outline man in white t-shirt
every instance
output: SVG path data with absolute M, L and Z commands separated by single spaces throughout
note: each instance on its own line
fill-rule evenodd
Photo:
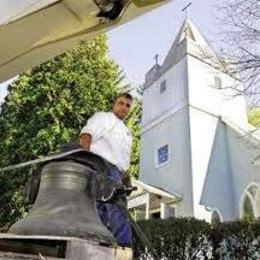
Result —
M 82 130 L 80 136 L 80 143 L 81 147 L 90 151 L 106 159 L 109 163 L 109 177 L 119 183 L 122 183 L 122 179 L 126 177 L 126 172 L 130 164 L 130 157 L 132 142 L 132 137 L 131 133 L 124 123 L 123 121 L 130 111 L 132 102 L 132 96 L 126 92 L 116 97 L 113 103 L 112 110 L 111 112 L 99 112 L 94 114 L 88 121 L 86 125 Z M 124 246 L 131 247 L 132 244 L 131 239 L 131 228 L 127 217 L 124 211 L 116 203 L 103 203 L 97 202 L 97 206 L 100 217 L 102 221 L 113 234 L 120 246 Z

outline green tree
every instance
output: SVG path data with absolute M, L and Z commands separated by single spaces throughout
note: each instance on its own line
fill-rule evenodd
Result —
M 108 111 L 111 107 L 111 102 L 120 89 L 120 73 L 116 64 L 107 57 L 108 46 L 106 36 L 102 35 L 93 40 L 81 43 L 78 47 L 24 73 L 13 83 L 8 87 L 9 93 L 2 107 L 0 118 L 0 167 L 26 161 L 46 155 L 51 151 L 57 150 L 59 144 L 76 141 L 81 129 L 89 117 L 96 111 Z M 0 212 L 0 224 L 4 229 L 21 217 L 27 210 L 24 201 L 24 188 L 28 178 L 28 169 L 0 173 L 0 204 L 2 208 Z M 133 129 L 136 120 L 129 118 L 129 123 Z
M 133 140 L 131 158 L 130 166 L 129 171 L 129 175 L 136 177 L 138 177 L 139 170 L 140 154 L 140 135 L 141 127 L 140 123 L 141 119 L 141 111 L 142 113 L 141 105 L 141 101 L 137 98 L 134 103 L 133 107 L 130 113 L 126 119 L 126 123 L 128 127 L 131 131 L 133 136 Z

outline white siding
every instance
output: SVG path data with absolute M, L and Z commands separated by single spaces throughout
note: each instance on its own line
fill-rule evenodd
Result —
M 258 144 L 258 148 L 253 146 L 253 144 L 247 140 L 246 133 L 244 136 L 235 132 L 232 128 L 228 127 L 228 140 L 230 159 L 231 168 L 231 172 L 234 184 L 235 189 L 234 190 L 235 194 L 235 198 L 234 203 L 236 206 L 236 216 L 239 217 L 239 210 L 240 200 L 243 193 L 248 185 L 253 182 L 260 183 L 260 166 L 254 165 L 250 162 L 256 155 L 260 153 L 260 144 Z
M 211 213 L 205 210 L 204 206 L 200 205 L 201 194 L 205 180 L 213 143 L 215 136 L 217 124 L 218 119 L 204 112 L 191 108 L 190 109 L 190 130 L 192 162 L 193 193 L 194 199 L 194 215 L 196 218 L 203 219 L 210 221 L 211 219 Z
M 234 194 L 233 183 L 230 164 L 229 157 L 228 141 L 227 137 L 226 128 L 224 124 L 219 120 L 214 140 L 214 142 L 208 167 L 207 174 L 202 192 L 201 203 L 202 204 L 212 209 L 217 208 L 223 218 L 223 221 L 230 221 L 236 219 L 234 200 Z
M 240 96 L 234 97 L 234 90 L 230 89 L 230 87 L 238 87 L 238 82 L 229 76 L 214 69 L 210 66 L 195 58 L 188 56 L 189 94 L 189 103 L 194 106 L 214 114 L 223 116 L 233 122 L 242 126 L 247 126 L 248 124 L 246 104 L 244 97 Z M 215 89 L 215 76 L 221 77 L 223 89 Z
M 192 185 L 190 157 L 189 127 L 188 108 L 186 107 L 180 111 L 170 116 L 170 117 L 142 134 L 141 143 L 141 159 L 140 180 L 146 183 L 161 187 L 171 192 L 181 194 L 183 198 L 176 208 L 176 216 L 193 216 Z M 170 154 L 170 159 L 168 163 L 159 167 L 156 167 L 155 162 L 156 149 L 166 144 L 169 144 Z
M 237 132 L 229 126 L 220 121 L 216 135 L 208 169 L 207 177 L 205 183 L 201 200 L 201 203 L 212 208 L 217 208 L 222 214 L 224 221 L 228 221 L 238 219 L 240 216 L 240 203 L 242 195 L 250 183 L 260 183 L 260 166 L 253 165 L 251 162 L 255 155 L 260 152 L 260 148 L 255 147 L 252 143 L 247 140 L 245 136 Z
M 181 61 L 168 71 L 159 79 L 144 91 L 143 98 L 143 112 L 142 123 L 145 125 L 153 120 L 157 118 L 170 109 L 173 109 L 178 107 L 186 101 L 187 103 L 187 84 L 186 80 L 187 76 L 187 71 L 186 58 L 181 60 Z M 160 95 L 160 84 L 166 79 L 166 90 Z

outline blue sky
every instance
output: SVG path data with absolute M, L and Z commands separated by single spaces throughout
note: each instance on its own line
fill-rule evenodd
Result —
M 184 20 L 187 14 L 182 12 L 182 8 L 190 1 L 176 0 L 172 0 L 171 2 L 161 7 L 113 30 L 108 33 L 110 53 L 109 54 L 118 64 L 123 69 L 126 76 L 125 83 L 129 82 L 137 85 L 142 83 L 146 72 L 153 65 L 155 54 L 159 54 L 159 60 L 161 63 L 173 41 L 176 34 Z M 212 45 L 217 45 L 216 39 L 217 32 L 219 31 L 216 20 L 216 10 L 215 5 L 217 1 L 207 0 L 195 0 L 189 8 L 189 16 L 202 33 Z M 8 84 L 4 83 L 0 85 L 0 104 L 2 101 L 7 92 L 5 86 Z
M 187 4 L 182 0 L 174 0 L 168 4 L 141 17 L 129 23 L 119 27 L 108 33 L 109 37 L 110 54 L 125 71 L 128 81 L 138 84 L 142 82 L 146 71 L 153 65 L 155 54 L 159 54 L 159 61 L 162 61 L 170 47 L 178 30 L 185 19 L 186 14 L 180 10 Z M 217 23 L 215 18 L 216 10 L 214 4 L 217 1 L 197 0 L 192 3 L 189 11 L 191 19 L 202 33 L 209 41 L 211 40 L 215 41 L 214 36 L 217 30 Z

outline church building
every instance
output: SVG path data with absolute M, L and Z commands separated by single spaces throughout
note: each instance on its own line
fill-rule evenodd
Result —
M 156 63 L 146 74 L 143 89 L 143 107 L 141 141 L 141 158 L 139 180 L 133 180 L 133 185 L 138 187 L 137 191 L 132 193 L 128 201 L 128 208 L 134 212 L 136 219 L 179 217 L 193 217 L 210 221 L 229 221 L 238 219 L 246 215 L 260 217 L 260 132 L 248 123 L 246 102 L 244 96 L 236 95 L 234 89 L 243 87 L 239 79 L 226 73 L 222 65 L 217 66 L 213 60 L 217 60 L 214 51 L 191 21 L 186 20 L 182 25 L 171 47 L 162 64 Z

